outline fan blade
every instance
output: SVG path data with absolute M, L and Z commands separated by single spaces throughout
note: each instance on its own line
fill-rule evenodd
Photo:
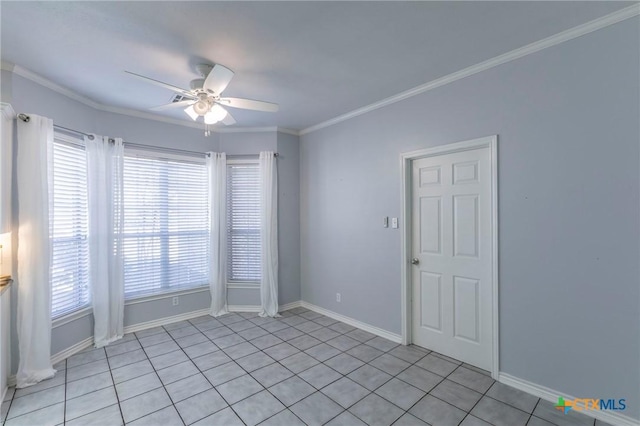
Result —
M 177 87 L 160 81 L 131 72 L 125 70 L 125 72 L 133 76 L 138 78 L 156 85 L 160 86 L 188 97 L 193 98 L 193 94 L 188 90 Z
M 174 102 L 154 107 L 150 108 L 150 110 L 157 111 L 161 111 L 176 108 L 182 107 L 185 108 L 194 103 L 195 103 L 195 100 L 194 100 L 188 99 L 190 100 L 185 100 L 177 102 Z
M 234 75 L 234 72 L 227 68 L 216 63 L 206 78 L 203 85 L 204 89 L 210 91 L 219 96 L 223 92 L 230 82 Z
M 227 115 L 225 117 L 221 122 L 226 125 L 232 125 L 236 123 L 236 121 L 232 115 L 227 111 Z
M 225 98 L 220 98 L 219 102 L 223 105 L 235 108 L 246 109 L 267 112 L 276 112 L 279 110 L 279 106 L 277 104 L 261 101 L 239 98 L 227 97 Z

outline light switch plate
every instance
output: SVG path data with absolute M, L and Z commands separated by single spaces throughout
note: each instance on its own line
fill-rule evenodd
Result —
M 389 220 L 387 219 L 389 219 L 386 215 L 383 219 L 383 226 L 384 228 L 388 228 L 389 224 Z
M 391 219 L 391 224 L 392 228 L 398 228 L 398 218 L 395 218 L 395 217 Z

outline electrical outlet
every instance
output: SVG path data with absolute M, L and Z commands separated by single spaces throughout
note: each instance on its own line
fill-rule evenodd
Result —
M 336 300 L 337 302 L 341 302 L 341 295 L 340 293 L 336 293 Z
M 172 299 L 172 305 L 175 306 L 179 305 L 179 298 L 178 296 L 174 296 Z

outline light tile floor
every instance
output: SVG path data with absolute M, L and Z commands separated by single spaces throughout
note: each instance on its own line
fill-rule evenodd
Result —
M 487 372 L 436 353 L 414 346 L 405 347 L 303 308 L 297 308 L 282 313 L 281 319 L 261 318 L 251 313 L 230 314 L 216 319 L 206 316 L 126 335 L 123 339 L 102 349 L 89 348 L 56 365 L 57 375 L 33 387 L 10 391 L 2 405 L 2 422 L 7 425 L 191 425 L 349 425 L 493 425 L 497 426 L 602 425 L 588 417 L 572 413 L 565 415 L 554 409 L 552 404 L 494 381 Z

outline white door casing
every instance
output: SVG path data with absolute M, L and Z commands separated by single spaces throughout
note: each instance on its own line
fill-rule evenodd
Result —
M 403 330 L 404 343 L 414 343 L 490 371 L 497 376 L 497 244 L 495 136 L 476 140 L 447 145 L 403 155 L 405 193 L 405 235 L 403 272 L 405 272 L 403 307 L 405 318 Z

